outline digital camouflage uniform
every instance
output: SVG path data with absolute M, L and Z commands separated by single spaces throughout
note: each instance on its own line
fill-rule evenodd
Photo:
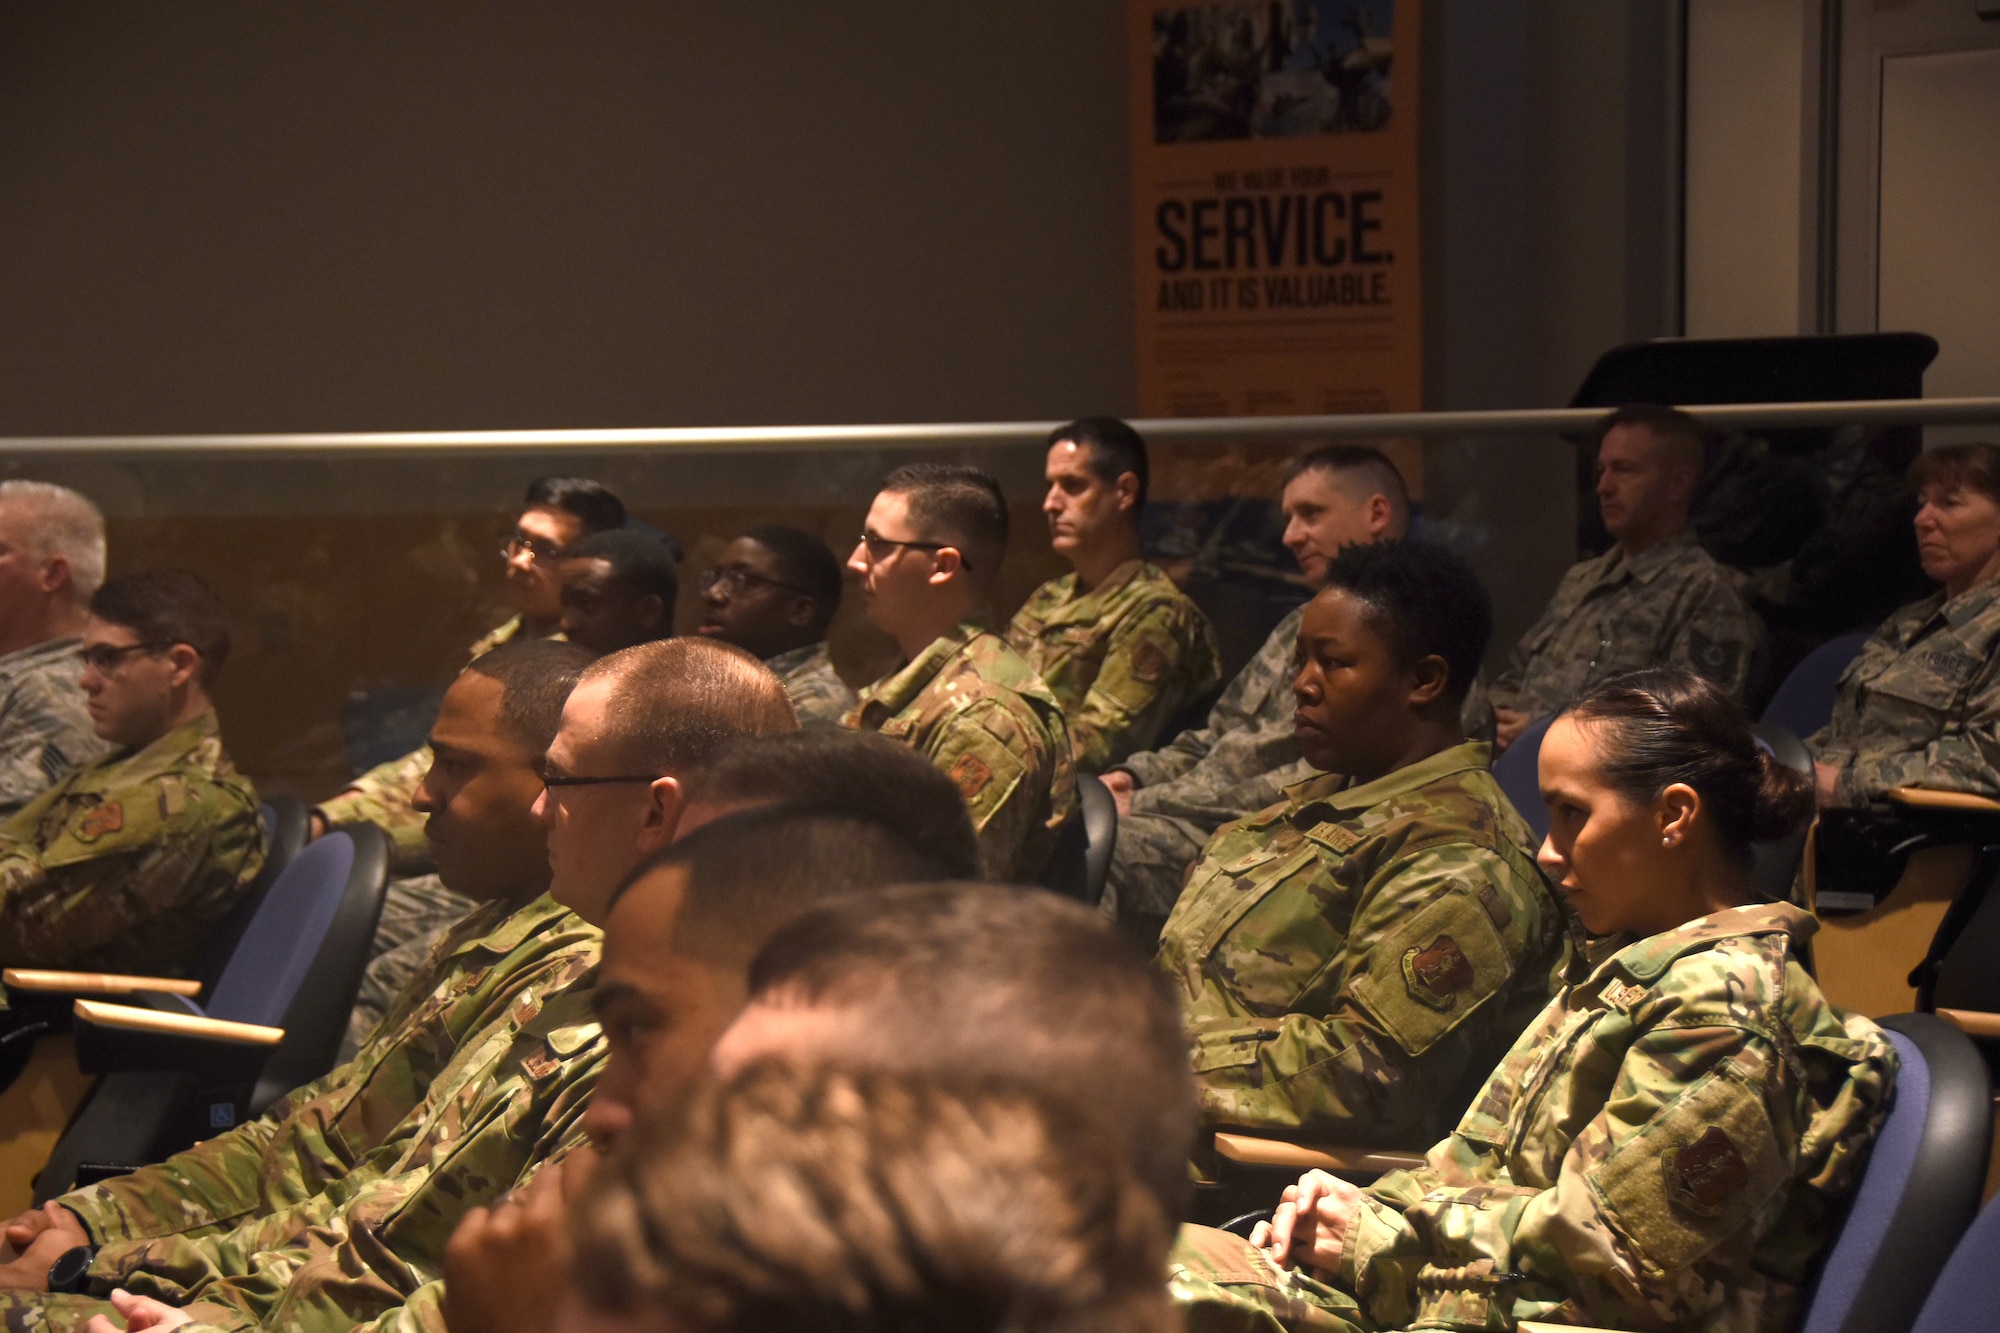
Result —
M 1132 795 L 1130 813 L 1120 816 L 1103 907 L 1110 915 L 1140 913 L 1164 918 L 1180 893 L 1188 869 L 1216 828 L 1279 801 L 1285 786 L 1314 774 L 1304 761 L 1293 732 L 1294 653 L 1304 606 L 1287 615 L 1219 697 L 1204 727 L 1185 731 L 1158 750 L 1131 754 L 1114 767 L 1131 773 L 1140 786 Z
M 1197 606 L 1157 566 L 1135 559 L 1117 566 L 1094 590 L 1079 592 L 1075 573 L 1045 583 L 1031 595 L 1009 624 L 1004 636 L 1043 680 L 1064 710 L 1077 766 L 1094 774 L 1157 742 L 1165 725 L 1182 707 L 1206 694 L 1220 679 L 1220 666 L 1212 628 Z
M 1162 935 L 1158 963 L 1177 984 L 1193 1041 L 1193 1068 L 1205 1121 L 1299 1139 L 1421 1147 L 1435 1140 L 1549 996 L 1565 943 L 1564 916 L 1533 861 L 1534 837 L 1488 773 L 1489 746 L 1465 742 L 1365 784 L 1324 773 L 1288 789 L 1284 803 L 1225 828 L 1209 843 Z
M 801 724 L 819 723 L 836 724 L 855 706 L 856 694 L 836 673 L 831 663 L 827 644 L 823 641 L 766 658 L 764 663 L 780 680 Z
M 537 1167 L 582 1145 L 581 1117 L 604 1060 L 604 1045 L 589 1005 L 595 978 L 595 939 L 545 969 L 534 984 L 499 1002 L 502 1018 L 470 1033 L 436 1073 L 414 1089 L 419 1100 L 352 1169 L 311 1195 L 283 1202 L 298 1191 L 279 1190 L 274 1210 L 241 1214 L 234 1227 L 210 1227 L 107 1244 L 87 1278 L 92 1297 L 104 1297 L 114 1285 L 190 1308 L 198 1327 L 273 1328 L 308 1333 L 336 1333 L 377 1319 L 436 1312 L 435 1294 L 418 1296 L 441 1279 L 443 1246 L 465 1214 L 525 1182 Z M 50 1327 L 68 1332 L 108 1306 L 95 1299 L 20 1295 L 0 1302 L 8 1327 Z M 358 1131 L 374 1126 L 359 1100 L 349 1115 Z M 379 1067 L 406 1084 L 401 1066 L 385 1060 Z M 241 1197 L 238 1184 L 225 1197 Z
M 1759 634 L 1755 619 L 1724 568 L 1702 551 L 1689 530 L 1628 559 L 1619 547 L 1576 564 L 1565 573 L 1543 614 L 1522 637 L 1490 691 L 1493 705 L 1538 717 L 1553 713 L 1590 686 L 1617 673 L 1648 667 L 1683 667 L 1711 681 L 1741 699 Z
M 1353 1297 L 1304 1273 L 1277 1266 L 1246 1240 L 1232 1233 L 1187 1224 L 1179 1229 L 1169 1256 L 1169 1293 L 1186 1333 L 1351 1333 L 1362 1320 Z
M 81 638 L 69 637 L 46 641 L 0 656 L 0 817 L 11 814 L 72 770 L 107 755 L 112 747 L 94 734 L 81 685 Z
M 473 900 L 448 890 L 436 874 L 397 879 L 389 882 L 340 1053 L 342 1063 L 353 1056 L 393 1003 L 430 964 L 439 940 L 478 905 Z
M 136 752 L 121 753 L 69 774 L 0 825 L 0 964 L 148 973 L 176 969 L 198 950 L 212 927 L 254 880 L 264 861 L 265 841 L 256 792 L 225 754 L 214 712 L 205 712 Z
M 1809 743 L 1818 761 L 1840 769 L 1835 793 L 1841 804 L 1859 805 L 1880 801 L 1891 786 L 1922 785 L 2000 797 L 2000 639 L 2000 581 L 1988 581 L 1947 600 L 1942 592 L 1903 608 L 1884 623 L 1841 677 L 1832 720 Z
M 857 729 L 875 731 L 912 746 L 953 779 L 965 799 L 979 837 L 983 872 L 991 879 L 1018 882 L 1035 882 L 1053 853 L 1057 830 L 1076 808 L 1076 791 L 1069 743 L 1059 704 L 1020 655 L 981 623 L 969 620 L 934 642 L 910 664 L 863 690 L 844 723 Z
M 352 780 L 342 791 L 315 807 L 329 826 L 340 823 L 372 823 L 385 830 L 392 842 L 391 868 L 393 874 L 406 877 L 427 874 L 432 868 L 430 853 L 423 834 L 425 817 L 412 808 L 413 797 L 432 764 L 432 752 L 427 744 L 403 756 L 380 764 Z M 523 636 L 522 621 L 518 614 L 471 645 L 468 661 Z M 545 637 L 561 637 L 553 627 Z
M 1885 1110 L 1896 1067 L 1895 1049 L 1873 1023 L 1830 1007 L 1797 961 L 1796 945 L 1815 929 L 1814 919 L 1785 904 L 1761 904 L 1716 913 L 1636 943 L 1610 942 L 1594 969 L 1582 966 L 1504 1059 L 1454 1133 L 1431 1149 L 1426 1168 L 1386 1175 L 1368 1191 L 1334 1279 L 1358 1298 L 1372 1325 L 1504 1329 L 1525 1318 L 1626 1329 L 1670 1327 L 1746 1333 L 1793 1328 L 1812 1260 L 1826 1240 L 1837 1200 L 1852 1189 Z

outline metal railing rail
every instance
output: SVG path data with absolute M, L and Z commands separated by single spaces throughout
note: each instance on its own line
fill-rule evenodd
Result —
M 556 448 L 607 451 L 888 448 L 1040 444 L 1061 421 L 672 428 L 25 437 L 0 437 L 0 455 L 373 455 L 405 453 L 503 453 Z M 1589 433 L 1602 421 L 1608 409 L 1592 408 L 1261 417 L 1140 419 L 1132 423 L 1154 443 Z M 1943 425 L 2000 423 L 2000 397 L 1741 404 L 1686 407 L 1691 414 L 1711 427 L 1764 428 L 1857 425 Z

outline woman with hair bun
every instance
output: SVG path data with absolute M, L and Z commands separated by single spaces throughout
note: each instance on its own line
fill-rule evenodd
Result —
M 1762 754 L 1740 707 L 1707 682 L 1680 670 L 1646 670 L 1609 680 L 1558 716 L 1540 750 L 1540 781 L 1552 824 L 1537 860 L 1593 938 L 1570 963 L 1561 990 L 1505 1057 L 1453 1134 L 1430 1150 L 1425 1168 L 1388 1175 L 1364 1192 L 1317 1171 L 1303 1179 L 1256 1240 L 1275 1261 L 1305 1264 L 1355 1298 L 1357 1326 L 1506 1328 L 1530 1318 L 1631 1329 L 1680 1326 L 1732 1331 L 1789 1327 L 1837 1198 L 1853 1187 L 1882 1117 L 1897 1064 L 1893 1047 L 1873 1023 L 1828 1005 L 1797 956 L 1815 921 L 1791 905 L 1757 901 L 1750 874 L 1752 841 L 1797 828 L 1814 806 L 1807 780 Z

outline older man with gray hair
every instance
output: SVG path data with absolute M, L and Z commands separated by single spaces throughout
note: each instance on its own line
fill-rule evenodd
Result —
M 0 817 L 14 812 L 71 770 L 105 755 L 109 749 L 94 733 L 80 686 L 82 635 L 89 599 L 106 578 L 106 542 L 103 515 L 89 499 L 70 489 L 45 482 L 12 480 L 0 482 Z

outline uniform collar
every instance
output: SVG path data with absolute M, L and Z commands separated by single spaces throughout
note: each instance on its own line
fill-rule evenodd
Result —
M 1687 528 L 1634 557 L 1626 557 L 1621 547 L 1614 545 L 1607 554 L 1603 577 L 1607 580 L 1621 576 L 1628 576 L 1648 585 L 1671 565 L 1684 558 L 1689 548 L 1697 547 L 1698 543 L 1692 528 Z
M 1818 922 L 1809 914 L 1787 903 L 1758 903 L 1727 909 L 1704 916 L 1678 927 L 1625 945 L 1595 970 L 1593 975 L 1612 965 L 1640 981 L 1653 981 L 1684 955 L 1709 949 L 1718 940 L 1782 933 L 1799 942 L 1806 940 L 1816 931 Z
M 221 755 L 219 722 L 212 708 L 170 731 L 143 748 L 125 753 L 114 761 L 124 765 L 128 777 L 133 780 L 142 780 L 188 765 L 203 748 L 212 745 L 218 759 Z
M 961 622 L 951 631 L 937 639 L 906 666 L 862 692 L 863 706 L 879 706 L 892 715 L 903 710 L 929 685 L 950 660 L 981 634 L 991 633 L 983 617 L 974 617 Z
M 51 660 L 76 655 L 82 647 L 81 636 L 67 636 L 39 642 L 0 656 L 0 671 L 8 671 L 35 664 L 44 659 Z
M 827 654 L 828 647 L 825 640 L 773 655 L 763 660 L 763 664 L 776 675 L 783 677 Z
M 478 950 L 502 956 L 511 952 L 528 939 L 574 915 L 545 892 L 525 905 L 506 913 L 492 928 L 466 941 L 459 952 Z M 502 905 L 496 903 L 483 905 L 474 912 L 483 912 Z
M 1349 813 L 1362 811 L 1462 772 L 1487 770 L 1491 760 L 1490 744 L 1468 741 L 1441 751 L 1370 782 L 1351 786 L 1346 776 L 1324 772 L 1283 789 L 1291 807 L 1286 818 L 1296 817 L 1309 807 L 1314 807 L 1313 824 L 1325 820 L 1321 810 Z
M 1987 611 L 2000 596 L 2000 578 L 1994 578 L 1975 585 L 1955 597 L 1946 600 L 1942 591 L 1934 595 L 1940 604 L 1933 609 L 1932 616 L 1941 615 L 1950 628 L 1957 629 Z M 1926 623 L 1932 617 L 1926 616 Z
M 1142 558 L 1135 558 L 1119 564 L 1093 589 L 1086 592 L 1080 589 L 1077 576 L 1074 571 L 1054 581 L 1055 602 L 1046 623 L 1056 624 L 1074 620 L 1090 621 L 1095 618 L 1103 602 L 1114 596 L 1143 575 L 1148 565 Z

